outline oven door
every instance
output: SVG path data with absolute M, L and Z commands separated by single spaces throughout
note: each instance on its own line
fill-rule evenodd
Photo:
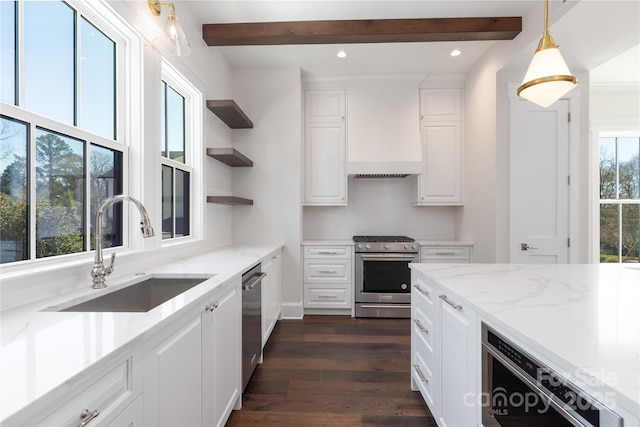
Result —
M 356 302 L 410 303 L 410 289 L 411 273 L 409 267 L 409 263 L 417 261 L 418 254 L 378 253 L 356 253 L 355 281 L 356 285 Z

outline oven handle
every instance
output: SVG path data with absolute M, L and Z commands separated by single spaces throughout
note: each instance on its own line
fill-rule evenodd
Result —
M 416 254 L 407 255 L 395 254 L 390 254 L 385 253 L 381 254 L 369 255 L 362 254 L 358 254 L 361 259 L 366 260 L 378 259 L 379 260 L 412 260 L 416 259 Z
M 399 308 L 404 309 L 409 309 L 412 307 L 408 304 L 390 304 L 386 305 L 382 304 L 368 305 L 363 304 L 359 306 L 362 308 L 390 308 L 395 309 Z

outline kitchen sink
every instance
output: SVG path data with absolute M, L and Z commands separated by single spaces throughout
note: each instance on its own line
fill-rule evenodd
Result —
M 148 278 L 136 283 L 101 296 L 61 309 L 57 309 L 54 311 L 67 312 L 147 312 L 161 304 L 179 295 L 211 277 L 212 275 L 195 276 L 165 277 L 161 276 Z

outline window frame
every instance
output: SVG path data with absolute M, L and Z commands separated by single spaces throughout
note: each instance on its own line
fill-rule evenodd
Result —
M 129 171 L 134 167 L 134 159 L 142 164 L 139 153 L 143 152 L 143 115 L 141 106 L 143 102 L 143 89 L 141 72 L 143 68 L 143 38 L 129 24 L 104 2 L 87 2 L 75 0 L 66 0 L 63 2 L 76 11 L 75 28 L 77 38 L 76 48 L 80 42 L 79 32 L 81 27 L 78 23 L 84 18 L 115 43 L 115 127 L 113 140 L 69 124 L 60 122 L 25 109 L 24 104 L 24 65 L 21 51 L 24 47 L 24 26 L 19 24 L 16 33 L 17 52 L 16 75 L 17 87 L 15 105 L 0 101 L 3 116 L 27 123 L 29 167 L 28 192 L 29 203 L 35 205 L 35 180 L 31 178 L 35 172 L 36 128 L 42 128 L 84 141 L 85 170 L 84 185 L 85 196 L 84 211 L 86 220 L 83 229 L 86 241 L 83 250 L 79 252 L 40 258 L 35 258 L 36 214 L 34 207 L 29 210 L 28 224 L 30 236 L 29 259 L 0 264 L 0 269 L 4 274 L 25 272 L 32 268 L 45 268 L 51 265 L 60 266 L 62 262 L 87 261 L 87 254 L 92 253 L 90 238 L 91 234 L 90 173 L 89 167 L 91 146 L 95 145 L 120 152 L 122 160 L 122 191 L 140 199 L 143 189 L 131 184 Z M 122 246 L 117 247 L 119 252 L 138 248 L 142 245 L 131 235 L 138 229 L 129 225 L 131 221 L 127 221 L 131 210 L 127 205 L 123 203 Z M 23 0 L 17 1 L 16 15 L 19 23 L 23 21 L 24 7 Z M 76 103 L 81 97 L 81 82 L 76 74 Z M 78 70 L 80 58 L 76 56 L 74 67 Z M 131 150 L 137 154 L 132 157 Z
M 607 130 L 603 128 L 595 130 L 592 135 L 594 175 L 594 196 L 595 200 L 593 218 L 593 242 L 592 246 L 593 258 L 593 262 L 600 263 L 601 250 L 600 249 L 600 214 L 601 205 L 613 205 L 617 206 L 619 214 L 623 205 L 640 205 L 640 198 L 636 199 L 623 199 L 619 198 L 611 199 L 600 199 L 600 140 L 603 138 L 640 138 L 640 130 L 633 125 L 628 125 L 622 124 L 617 126 L 613 126 L 609 129 L 619 129 L 617 130 Z M 622 215 L 618 215 L 618 242 L 620 245 L 622 238 Z M 618 172 L 620 165 L 617 157 L 617 152 L 618 148 L 616 143 L 616 169 Z M 621 252 L 619 252 L 617 264 L 623 263 Z M 616 189 L 619 189 L 618 174 L 616 171 Z
M 182 242 L 202 239 L 202 212 L 203 208 L 202 203 L 202 172 L 203 158 L 202 153 L 204 149 L 202 134 L 203 95 L 189 80 L 164 58 L 161 58 L 161 77 L 158 83 L 158 124 L 162 123 L 162 107 L 159 99 L 163 81 L 184 98 L 185 163 L 162 156 L 161 135 L 165 130 L 158 125 L 157 130 L 158 134 L 156 151 L 158 158 L 157 176 L 160 177 L 162 172 L 162 166 L 169 166 L 173 171 L 172 209 L 173 213 L 173 237 L 161 239 L 161 245 L 166 246 Z M 189 173 L 190 180 L 189 187 L 189 235 L 175 237 L 175 187 L 176 183 L 175 174 L 176 169 Z M 158 189 L 158 198 L 157 211 L 162 217 L 162 190 Z

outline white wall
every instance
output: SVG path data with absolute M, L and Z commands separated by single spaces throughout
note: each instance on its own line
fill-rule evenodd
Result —
M 232 176 L 233 195 L 253 199 L 254 206 L 233 206 L 233 244 L 264 242 L 269 243 L 279 242 L 284 244 L 283 257 L 283 317 L 302 317 L 302 283 L 300 241 L 302 236 L 301 215 L 302 104 L 301 75 L 299 68 L 284 69 L 236 70 L 233 77 L 234 96 L 237 102 L 254 123 L 253 129 L 233 130 L 233 146 L 252 160 L 255 164 L 250 168 L 234 168 Z
M 348 205 L 344 207 L 321 207 L 311 206 L 303 208 L 303 235 L 305 240 L 324 239 L 350 239 L 355 235 L 405 235 L 417 239 L 437 239 L 449 240 L 454 238 L 453 213 L 458 208 L 448 207 L 416 207 L 411 205 L 417 196 L 413 193 L 415 189 L 411 181 L 415 176 L 402 179 L 359 179 L 349 178 L 348 183 Z

